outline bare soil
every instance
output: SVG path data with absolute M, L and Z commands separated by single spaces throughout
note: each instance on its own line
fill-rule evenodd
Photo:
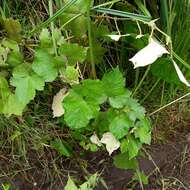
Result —
M 69 160 L 61 157 L 57 158 L 57 153 L 48 149 L 39 155 L 31 151 L 28 155 L 29 159 L 27 161 L 20 162 L 15 164 L 15 160 L 10 156 L 11 154 L 6 154 L 0 151 L 0 183 L 12 183 L 12 189 L 29 190 L 63 190 L 67 179 L 68 172 L 78 180 L 84 181 L 84 175 L 86 175 L 85 171 L 81 169 L 75 159 Z M 144 186 L 144 190 L 190 190 L 190 126 L 186 124 L 186 127 L 178 128 L 171 132 L 167 133 L 167 141 L 163 143 L 154 143 L 150 146 L 146 146 L 147 157 L 139 159 L 141 170 L 143 170 L 145 174 L 149 176 L 149 185 Z M 131 182 L 131 178 L 134 172 L 119 169 L 114 167 L 111 163 L 111 161 L 106 152 L 100 152 L 96 153 L 93 153 L 81 158 L 81 162 L 90 174 L 98 171 L 110 190 L 126 190 L 130 189 L 137 190 L 142 190 L 138 183 Z M 96 186 L 96 190 L 105 190 L 101 183 Z

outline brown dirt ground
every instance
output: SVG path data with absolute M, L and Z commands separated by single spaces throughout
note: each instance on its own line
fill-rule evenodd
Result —
M 146 147 L 146 150 L 149 156 L 145 159 L 139 159 L 141 169 L 149 176 L 149 185 L 144 186 L 144 190 L 190 190 L 190 125 L 188 122 L 182 123 L 183 127 L 180 126 L 175 128 L 175 124 L 181 122 L 182 120 L 176 117 L 174 111 L 173 116 L 170 112 L 170 118 L 164 125 L 157 127 L 155 133 L 157 137 L 153 136 L 153 142 L 151 146 Z M 57 153 L 47 149 L 39 155 L 31 152 L 28 156 L 29 158 L 27 162 L 25 161 L 22 163 L 15 164 L 13 158 L 8 154 L 0 152 L 0 183 L 11 183 L 13 188 L 13 189 L 26 190 L 56 190 L 63 189 L 67 178 L 68 172 L 73 176 L 84 181 L 85 172 L 79 166 L 75 160 L 70 161 L 60 157 L 57 159 Z M 106 183 L 109 190 L 127 190 L 133 187 L 133 190 L 142 190 L 138 184 L 131 181 L 132 172 L 115 168 L 111 163 L 111 161 L 105 152 L 99 152 L 97 153 L 93 153 L 80 160 L 85 168 L 91 173 L 99 172 Z M 104 190 L 105 188 L 99 183 L 95 190 Z M 162 139 L 158 138 L 160 132 Z M 166 126 L 170 126 L 167 129 Z

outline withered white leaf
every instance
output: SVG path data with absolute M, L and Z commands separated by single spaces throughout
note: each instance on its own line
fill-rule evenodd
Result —
M 173 59 L 173 63 L 179 78 L 181 82 L 185 84 L 186 86 L 190 87 L 190 84 L 189 83 L 184 76 L 182 72 L 179 68 L 175 61 Z
M 116 150 L 120 147 L 120 143 L 111 132 L 106 132 L 105 134 L 104 132 L 102 139 L 101 138 L 100 142 L 106 145 L 106 148 L 109 153 L 110 156 L 115 150 Z
M 135 56 L 130 59 L 129 60 L 134 64 L 134 68 L 141 67 L 154 63 L 156 60 L 164 54 L 169 54 L 169 53 L 164 46 L 159 43 L 159 42 L 152 38 L 151 37 L 150 43 L 145 47 L 135 54 Z
M 120 41 L 119 40 L 122 36 L 121 35 L 111 34 L 106 36 L 110 37 L 112 40 L 116 41 Z
M 62 105 L 62 102 L 64 98 L 68 95 L 66 88 L 61 89 L 55 96 L 54 95 L 52 106 L 53 113 L 53 117 L 59 117 L 63 115 L 64 113 L 64 109 Z
M 94 133 L 90 138 L 91 142 L 99 146 L 101 146 L 101 143 L 96 133 Z

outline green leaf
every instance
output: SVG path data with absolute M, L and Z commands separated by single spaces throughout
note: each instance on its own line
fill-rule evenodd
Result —
M 30 65 L 24 64 L 23 64 L 16 67 L 13 72 L 13 76 L 11 80 L 11 85 L 15 86 L 16 87 L 15 94 L 18 98 L 18 100 L 24 104 L 26 104 L 35 97 L 36 90 L 40 90 L 39 91 L 44 89 L 44 80 L 34 73 L 31 68 Z
M 96 185 L 97 181 L 97 178 L 98 176 L 96 172 L 95 174 L 91 175 L 87 181 L 88 182 L 86 182 L 79 186 L 81 187 L 78 189 L 83 190 L 93 190 Z
M 131 169 L 136 170 L 138 167 L 138 161 L 135 159 L 129 159 L 128 154 L 129 153 L 124 153 L 114 156 L 114 164 L 117 168 L 124 169 Z
M 66 186 L 65 185 L 64 190 L 78 190 L 78 188 L 73 181 L 70 176 L 68 176 L 68 180 Z
M 133 180 L 140 181 L 145 185 L 149 184 L 148 183 L 148 175 L 147 177 L 144 173 L 137 170 L 134 175 L 133 178 Z
M 11 185 L 9 184 L 4 183 L 6 184 L 2 184 L 2 188 L 4 188 L 1 190 L 11 190 Z
M 110 105 L 114 108 L 118 108 L 117 109 L 121 108 L 125 106 L 127 101 L 129 100 L 128 98 L 130 97 L 131 93 L 131 92 L 126 89 L 124 94 L 119 95 L 114 97 L 109 98 Z
M 7 99 L 11 92 L 10 92 L 7 80 L 3 77 L 0 77 L 0 111 L 2 114 L 3 110 L 5 101 L 7 101 Z
M 85 17 L 81 15 L 80 16 L 72 21 L 73 22 L 68 23 L 66 27 L 65 28 L 72 31 L 72 33 L 75 37 L 82 38 L 82 37 L 87 31 L 87 17 Z M 65 17 L 64 14 L 61 20 L 63 24 L 64 24 L 74 17 L 75 16 L 77 16 L 77 13 L 72 13 L 74 14 L 70 13 L 72 14 L 65 14 Z M 79 12 L 78 14 L 80 14 Z M 84 27 L 81 27 L 82 26 Z
M 17 115 L 21 115 L 23 110 L 25 106 L 25 105 L 22 104 L 14 94 L 12 94 L 10 90 L 7 82 L 5 78 L 1 77 L 0 78 L 0 113 L 7 114 L 5 115 L 10 115 L 14 114 Z
M 131 135 L 130 134 L 127 138 L 122 141 L 121 146 L 121 152 L 124 153 L 124 152 L 128 152 L 129 158 L 130 159 L 131 159 L 137 156 L 140 148 L 141 148 L 141 143 Z
M 129 128 L 133 126 L 134 124 L 134 122 L 130 120 L 128 116 L 124 114 L 120 115 L 118 115 L 118 116 L 114 118 L 109 126 L 109 129 L 112 134 L 118 139 L 120 139 L 124 137 L 124 136 L 128 134 Z
M 71 157 L 72 155 L 71 151 L 69 150 L 67 144 L 66 146 L 66 142 L 65 142 L 60 139 L 57 139 L 51 142 L 51 147 L 55 149 L 62 155 L 67 157 Z
M 155 63 L 151 65 L 151 71 L 154 76 L 158 77 L 167 82 L 172 84 L 181 85 L 181 84 L 177 75 L 174 67 L 173 64 L 170 59 L 166 58 L 160 58 L 160 59 L 155 62 Z
M 140 119 L 144 118 L 145 114 L 145 111 L 144 107 L 141 106 L 136 99 L 132 98 L 127 98 L 125 104 L 126 105 L 124 109 L 124 110 L 128 115 L 131 120 L 135 121 L 137 118 Z
M 67 57 L 68 61 L 68 64 L 72 66 L 73 65 L 74 65 L 78 62 L 82 63 L 86 58 L 87 52 L 87 48 L 80 46 L 79 45 L 74 43 L 70 44 L 68 43 L 64 43 L 66 44 L 62 44 L 59 49 L 59 53 L 62 54 Z
M 41 48 L 48 48 L 52 47 L 53 43 L 52 45 L 52 39 L 50 35 L 50 31 L 49 33 L 48 29 L 44 28 L 44 30 L 43 28 L 39 36 L 40 44 Z
M 97 128 L 100 133 L 103 134 L 103 133 L 108 131 L 109 127 L 108 129 L 109 123 L 108 117 L 107 114 L 108 116 L 107 112 L 99 112 L 96 118 L 95 117 L 95 122 L 94 120 L 93 127 L 94 125 L 96 129 Z
M 80 184 L 80 188 L 77 187 L 74 182 L 69 175 L 68 179 L 67 184 L 64 189 L 67 190 L 93 190 L 93 189 L 95 186 L 97 182 L 97 178 L 98 176 L 96 172 L 95 174 L 91 175 L 88 180 L 81 185 Z
M 85 100 L 89 102 L 93 102 L 95 104 L 101 104 L 106 101 L 107 97 L 104 92 L 103 86 L 101 81 L 99 80 L 95 80 L 87 79 L 83 81 L 81 85 L 77 85 L 72 88 L 79 94 L 84 97 Z
M 17 95 L 11 93 L 8 97 L 6 101 L 4 103 L 3 113 L 9 116 L 13 114 L 16 115 L 21 116 L 24 109 L 26 105 L 19 101 L 18 96 L 15 96 Z
M 108 33 L 109 35 L 109 30 L 107 25 L 103 24 L 105 25 L 97 23 L 93 23 L 91 26 L 92 30 L 92 34 L 94 39 L 101 38 L 101 39 L 104 38 Z
M 93 40 L 92 42 L 93 50 L 93 54 L 95 58 L 95 60 L 94 60 L 96 65 L 101 64 L 102 64 L 103 60 L 104 62 L 103 57 L 106 52 L 108 50 L 103 47 L 102 46 L 100 42 Z M 90 62 L 90 49 L 88 49 L 87 54 L 87 61 Z
M 3 40 L 2 43 L 3 46 L 7 48 L 5 49 L 9 48 L 8 55 L 7 54 L 6 64 L 10 65 L 10 66 L 14 67 L 22 63 L 23 61 L 23 56 L 20 51 L 20 49 L 16 41 L 11 40 L 7 39 L 5 40 Z
M 76 37 L 82 37 L 87 31 L 87 18 L 84 13 L 87 11 L 88 5 L 88 0 L 78 0 L 75 4 L 62 14 L 61 18 L 61 22 L 64 26 L 65 23 L 69 23 L 66 25 L 66 29 L 71 30 L 73 35 Z M 70 22 L 69 21 L 73 18 L 77 16 L 78 14 L 82 14 L 80 16 Z M 66 2 L 69 0 L 65 0 Z M 93 4 L 93 1 L 92 2 Z
M 72 85 L 74 84 L 78 84 L 79 82 L 79 74 L 77 69 L 76 69 L 72 66 L 67 66 L 65 70 L 64 72 L 63 70 L 61 77 L 63 80 L 64 81 Z
M 46 51 L 41 49 L 38 49 L 37 51 L 36 49 L 34 63 L 32 65 L 33 70 L 47 82 L 51 82 L 54 81 L 57 76 L 58 72 L 56 66 L 58 60 L 52 56 Z
M 139 138 L 142 143 L 149 144 L 151 143 L 151 128 L 149 120 L 146 118 L 143 119 L 137 122 L 134 132 L 136 138 Z
M 91 102 L 86 101 L 86 102 L 91 110 L 92 112 L 93 119 L 94 118 L 96 118 L 98 114 L 98 113 L 100 110 L 100 109 L 99 105 L 94 102 L 95 103 Z
M 0 76 L 0 99 L 5 100 L 10 93 L 9 86 L 7 81 L 4 77 Z
M 14 141 L 14 140 L 18 139 L 18 136 L 19 138 L 22 134 L 23 133 L 18 130 L 16 130 L 12 133 L 14 134 L 11 134 L 11 136 L 9 138 L 10 141 Z
M 9 38 L 18 42 L 21 40 L 21 34 L 20 36 L 21 30 L 21 26 L 18 20 L 15 20 L 11 18 L 9 18 L 4 20 L 3 21 L 3 26 L 7 34 L 8 38 Z
M 72 90 L 70 90 L 68 96 L 64 98 L 63 105 L 65 111 L 64 118 L 68 126 L 75 129 L 86 127 L 91 119 L 94 117 L 94 110 L 92 110 L 93 105 L 89 106 L 89 104 L 78 94 Z
M 6 63 L 13 67 L 14 67 L 22 63 L 23 62 L 23 58 L 21 53 L 18 51 L 11 51 L 8 56 Z
M 105 92 L 108 97 L 114 97 L 119 95 L 124 94 L 125 90 L 125 79 L 122 75 L 122 74 L 119 70 L 119 68 L 116 68 L 111 71 L 111 72 L 104 74 L 103 79 L 102 77 L 103 87 Z
M 0 45 L 0 66 L 5 66 L 6 64 L 7 59 L 9 51 L 8 49 Z
M 89 150 L 92 152 L 97 152 L 99 148 L 98 147 L 97 145 L 93 144 L 89 144 Z
M 9 39 L 3 39 L 2 41 L 2 45 L 5 47 L 11 49 L 9 50 L 19 51 L 19 47 L 17 42 L 13 40 Z

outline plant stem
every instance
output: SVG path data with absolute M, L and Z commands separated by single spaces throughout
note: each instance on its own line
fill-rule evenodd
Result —
M 138 170 L 137 168 L 136 173 L 138 177 L 139 183 L 141 187 L 141 190 L 145 190 L 144 189 L 142 181 L 140 174 L 139 168 Z
M 150 70 L 150 67 L 152 66 L 149 65 L 141 80 L 138 85 L 135 89 L 132 95 L 132 97 L 133 97 L 141 86 L 144 80 L 148 74 Z
M 88 32 L 89 43 L 90 51 L 89 49 L 90 53 L 90 57 L 91 69 L 92 76 L 95 80 L 97 78 L 96 75 L 95 65 L 95 61 L 93 51 L 94 53 L 93 48 L 93 41 L 92 36 L 91 21 L 90 14 L 91 4 L 91 0 L 88 0 L 88 5 L 87 16 Z
M 149 91 L 147 95 L 140 101 L 141 104 L 149 97 L 152 92 L 156 87 L 160 81 L 162 79 L 158 79 Z
M 140 71 L 139 68 L 137 68 L 135 74 L 135 83 L 134 87 L 136 88 L 138 84 Z
M 57 56 L 57 47 L 55 37 L 54 33 L 55 34 L 54 28 L 55 30 L 54 26 L 54 22 L 51 22 L 51 26 L 52 38 L 54 50 L 55 55 Z M 49 14 L 51 18 L 53 15 L 53 4 L 52 0 L 49 0 Z
M 184 67 L 186 67 L 188 69 L 190 69 L 190 65 L 179 56 L 173 51 L 172 52 L 173 56 L 180 62 L 182 62 L 180 63 L 184 65 Z
M 74 20 L 83 15 L 84 14 L 81 13 L 77 14 L 66 22 L 60 27 L 60 31 L 61 30 L 67 25 Z
M 92 6 L 92 10 L 96 8 L 102 7 L 105 6 L 116 3 L 117 2 L 122 1 L 120 0 L 114 0 L 107 2 L 93 7 Z
M 160 106 L 164 105 L 163 104 L 164 97 L 165 85 L 165 81 L 163 81 L 162 92 L 161 93 L 161 97 Z
M 179 98 L 178 98 L 175 100 L 161 107 L 153 112 L 147 115 L 151 116 L 160 111 L 175 103 L 184 98 L 190 95 L 190 92 L 184 95 Z
M 74 4 L 75 4 L 77 0 L 71 0 L 69 1 L 60 9 L 51 17 L 44 22 L 43 22 L 33 29 L 28 35 L 28 37 L 32 36 L 33 34 L 45 27 L 52 22 L 58 17 L 66 10 Z

